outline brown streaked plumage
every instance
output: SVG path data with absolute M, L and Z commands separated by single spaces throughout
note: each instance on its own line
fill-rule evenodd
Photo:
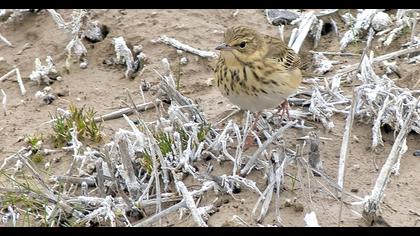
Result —
M 270 36 L 261 34 L 250 28 L 240 26 L 227 29 L 224 36 L 224 42 L 215 49 L 222 50 L 215 69 L 217 85 L 224 96 L 225 96 L 233 103 L 244 109 L 257 112 L 270 108 L 277 107 L 280 103 L 283 111 L 287 111 L 287 98 L 292 94 L 296 92 L 302 80 L 302 75 L 299 68 L 301 63 L 300 57 L 281 40 Z
M 296 92 L 302 80 L 302 74 L 300 70 L 301 61 L 298 55 L 281 40 L 270 36 L 261 34 L 250 28 L 241 26 L 228 28 L 225 33 L 223 43 L 215 49 L 222 50 L 215 69 L 215 74 L 218 87 L 223 95 L 227 97 L 230 101 L 243 109 L 249 110 L 253 112 L 257 112 L 257 117 L 250 128 L 254 130 L 260 113 L 263 109 L 273 108 L 281 104 L 282 117 L 285 112 L 290 120 L 287 98 L 291 95 Z M 246 148 L 253 143 L 251 136 L 246 137 Z

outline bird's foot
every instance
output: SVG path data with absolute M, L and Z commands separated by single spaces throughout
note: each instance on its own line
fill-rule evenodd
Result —
M 243 148 L 244 151 L 248 150 L 249 148 L 256 145 L 255 138 L 254 139 L 253 135 L 248 135 L 245 140 L 245 142 Z
M 289 121 L 291 120 L 289 110 L 289 104 L 287 100 L 285 101 L 284 102 L 280 104 L 278 113 L 279 113 L 281 119 L 283 119 L 284 115 L 287 114 L 287 117 Z

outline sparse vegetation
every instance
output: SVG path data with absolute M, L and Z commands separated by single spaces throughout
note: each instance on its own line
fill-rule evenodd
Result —
M 43 161 L 44 157 L 39 151 L 40 150 L 43 143 L 43 138 L 42 134 L 35 134 L 33 135 L 28 135 L 25 140 L 26 142 L 30 147 L 32 153 L 31 154 L 31 158 L 35 163 L 39 163 Z
M 102 139 L 102 131 L 101 133 L 102 126 L 94 121 L 94 117 L 96 113 L 93 108 L 87 108 L 87 109 L 83 106 L 82 108 L 78 108 L 74 105 L 70 105 L 69 110 L 69 115 L 59 114 L 57 111 L 55 115 L 49 115 L 55 120 L 53 123 L 53 140 L 56 147 L 62 147 L 66 145 L 71 139 L 71 131 L 73 128 L 73 124 L 75 124 L 77 130 L 78 138 L 82 140 L 86 138 L 94 142 L 100 142 Z

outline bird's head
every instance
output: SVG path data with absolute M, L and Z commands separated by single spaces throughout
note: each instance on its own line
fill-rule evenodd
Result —
M 263 52 L 263 47 L 264 42 L 261 35 L 254 30 L 247 27 L 241 26 L 232 27 L 227 29 L 224 35 L 224 42 L 215 49 L 217 50 L 221 50 L 223 55 L 224 52 L 228 52 L 233 53 L 237 57 L 243 61 L 252 61 L 258 58 Z

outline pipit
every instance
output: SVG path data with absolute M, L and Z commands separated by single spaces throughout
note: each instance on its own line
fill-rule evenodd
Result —
M 223 95 L 229 99 L 233 104 L 237 105 L 242 109 L 257 113 L 257 117 L 251 129 L 255 128 L 256 122 L 261 111 L 279 106 L 282 118 L 285 112 L 290 121 L 287 98 L 296 92 L 302 80 L 302 74 L 300 68 L 301 61 L 299 56 L 282 41 L 277 38 L 261 34 L 254 30 L 243 26 L 227 28 L 224 37 L 224 42 L 215 49 L 221 51 L 220 56 L 215 69 L 215 76 L 217 81 L 217 85 Z

